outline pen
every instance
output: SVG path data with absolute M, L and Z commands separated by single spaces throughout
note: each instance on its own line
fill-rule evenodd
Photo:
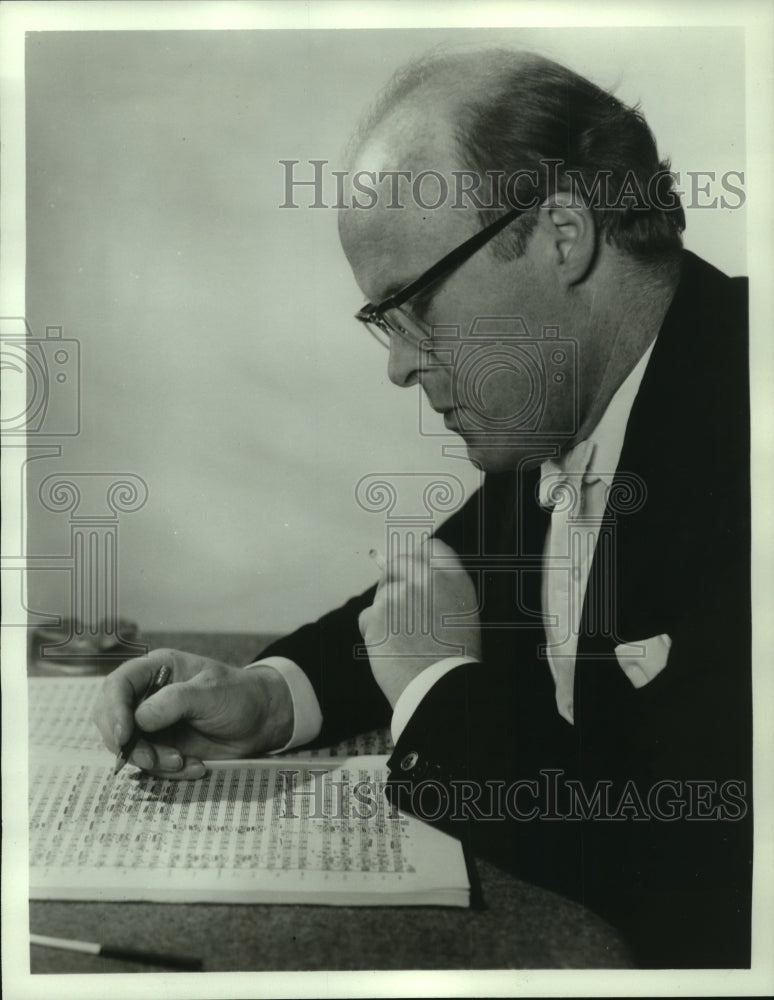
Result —
M 118 774 L 128 761 L 142 735 L 142 730 L 135 726 L 133 733 L 127 742 L 121 747 L 116 759 L 114 771 L 114 776 Z M 158 670 L 138 704 L 139 705 L 165 686 L 171 674 L 170 666 L 162 665 Z
M 30 943 L 38 946 L 80 952 L 105 957 L 129 960 L 146 964 L 161 965 L 175 968 L 193 970 L 200 970 L 202 966 L 202 959 L 185 956 L 162 953 L 154 953 L 141 950 L 112 946 L 98 943 L 53 937 L 44 935 L 30 934 Z

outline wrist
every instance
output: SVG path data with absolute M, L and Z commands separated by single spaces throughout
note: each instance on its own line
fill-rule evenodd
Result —
M 283 747 L 289 742 L 293 734 L 294 724 L 293 701 L 288 683 L 276 668 L 266 665 L 259 665 L 244 672 L 257 693 L 256 716 L 263 722 L 257 727 L 256 738 L 252 752 L 263 753 Z

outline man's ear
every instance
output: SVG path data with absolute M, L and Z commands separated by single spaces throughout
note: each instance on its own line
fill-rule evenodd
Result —
M 556 192 L 542 204 L 540 215 L 545 234 L 548 238 L 558 278 L 567 287 L 584 279 L 593 265 L 597 246 L 597 234 L 594 216 L 590 209 L 578 201 L 571 192 Z

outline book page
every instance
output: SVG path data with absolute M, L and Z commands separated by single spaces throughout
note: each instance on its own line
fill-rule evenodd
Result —
M 29 744 L 32 752 L 46 748 L 56 751 L 83 750 L 107 752 L 104 748 L 92 715 L 104 678 L 100 676 L 55 678 L 38 677 L 28 679 L 29 707 Z
M 114 777 L 112 756 L 93 739 L 83 717 L 89 717 L 92 681 L 72 678 L 34 681 L 30 697 L 32 751 L 30 765 L 30 885 L 32 898 L 228 902 L 289 902 L 360 905 L 411 904 L 469 905 L 469 885 L 461 847 L 456 840 L 391 807 L 384 793 L 387 772 L 385 756 L 302 759 L 277 756 L 254 761 L 209 762 L 209 772 L 202 780 L 177 782 L 150 777 L 128 767 Z
M 38 677 L 29 679 L 29 737 L 31 746 L 76 749 L 99 749 L 103 745 L 91 717 L 104 677 L 87 676 L 66 678 Z M 315 759 L 319 757 L 348 757 L 356 755 L 390 754 L 393 747 L 389 727 L 354 736 L 330 748 L 311 749 L 305 748 L 282 755 L 289 758 Z
M 441 903 L 468 905 L 467 875 L 459 842 L 391 808 L 383 793 L 387 775 L 384 758 L 355 757 L 336 766 L 274 759 L 237 766 L 216 766 L 200 781 L 172 782 L 125 771 L 113 779 L 110 760 L 98 760 L 86 752 L 80 761 L 71 755 L 39 760 L 31 764 L 30 851 L 32 898 L 180 901 L 344 903 L 354 905 Z
M 282 756 L 289 758 L 297 757 L 307 759 L 314 759 L 318 757 L 349 757 L 357 755 L 388 755 L 392 752 L 393 744 L 389 728 L 387 727 L 356 735 L 329 748 L 312 749 L 306 748 L 286 753 Z

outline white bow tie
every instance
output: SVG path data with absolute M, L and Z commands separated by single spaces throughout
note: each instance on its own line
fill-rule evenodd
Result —
M 539 502 L 542 507 L 550 509 L 557 508 L 571 510 L 576 508 L 580 500 L 582 487 L 593 484 L 601 478 L 591 468 L 596 446 L 592 441 L 584 440 L 556 461 L 549 459 L 542 463 L 539 487 Z

